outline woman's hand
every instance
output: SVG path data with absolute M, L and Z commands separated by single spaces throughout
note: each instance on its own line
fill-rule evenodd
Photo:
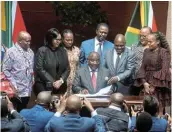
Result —
M 62 84 L 62 81 L 60 80 L 58 80 L 53 83 L 53 87 L 56 89 L 59 89 Z
M 146 82 L 144 84 L 144 89 L 146 93 L 150 94 L 150 84 Z

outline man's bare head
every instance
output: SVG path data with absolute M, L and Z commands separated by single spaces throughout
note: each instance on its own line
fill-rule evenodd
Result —
M 71 95 L 67 100 L 66 105 L 66 110 L 70 113 L 78 113 L 81 109 L 82 105 L 81 101 L 79 97 L 75 95 Z
M 51 99 L 51 92 L 49 91 L 44 91 L 40 92 L 37 96 L 37 101 L 36 99 L 37 104 L 44 105 L 49 105 L 51 101 L 52 97 Z
M 99 67 L 100 61 L 100 57 L 98 53 L 96 52 L 91 52 L 88 57 L 88 64 L 91 69 L 91 70 L 95 70 Z
M 123 51 L 124 53 L 126 41 L 125 39 L 125 36 L 122 34 L 117 34 L 114 40 L 114 44 L 117 54 L 121 54 Z
M 115 93 L 111 95 L 110 98 L 111 104 L 117 106 L 122 106 L 124 101 L 124 96 L 120 93 Z
M 26 49 L 30 48 L 31 39 L 31 35 L 27 32 L 25 31 L 21 31 L 20 33 L 19 31 L 18 37 L 18 41 L 17 39 L 19 46 L 20 44 L 21 48 L 25 49 L 23 50 L 28 50 Z

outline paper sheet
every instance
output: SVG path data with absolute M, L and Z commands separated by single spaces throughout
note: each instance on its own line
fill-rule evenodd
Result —
M 90 98 L 99 97 L 106 97 L 110 95 L 104 95 L 107 94 L 109 92 L 112 86 L 111 84 L 110 86 L 106 86 L 108 87 L 103 88 L 98 92 L 95 94 L 76 94 L 77 96 L 82 97 Z

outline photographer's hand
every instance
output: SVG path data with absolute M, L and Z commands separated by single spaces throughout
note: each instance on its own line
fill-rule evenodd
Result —
M 12 103 L 9 99 L 7 95 L 6 98 L 8 106 L 8 110 L 11 112 L 13 109 L 14 111 L 14 107 Z
M 94 110 L 94 109 L 92 105 L 89 100 L 88 101 L 85 97 L 84 100 L 84 102 L 83 102 L 86 107 L 87 107 L 90 112 L 93 112 Z
M 131 112 L 132 116 L 136 116 L 137 114 L 134 110 L 132 106 L 131 107 Z
M 123 109 L 125 113 L 128 113 L 129 112 L 128 107 L 125 101 L 123 103 Z
M 55 105 L 56 107 L 57 112 L 63 113 L 65 111 L 66 105 L 67 96 L 67 92 L 63 95 L 65 96 L 60 96 L 60 101 Z

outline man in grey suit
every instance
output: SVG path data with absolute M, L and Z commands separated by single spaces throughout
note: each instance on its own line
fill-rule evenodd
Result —
M 109 77 L 110 79 L 110 71 L 107 69 L 100 66 L 100 57 L 98 53 L 96 52 L 91 52 L 89 56 L 88 57 L 88 66 L 83 67 L 79 69 L 76 73 L 75 79 L 74 80 L 72 89 L 73 93 L 91 94 L 97 93 L 100 89 L 108 86 L 107 81 Z
M 131 50 L 126 47 L 125 46 L 126 43 L 124 35 L 120 34 L 117 34 L 114 41 L 114 48 L 108 51 L 105 56 L 105 67 L 110 70 L 110 72 L 112 76 L 108 81 L 108 84 L 112 84 L 114 85 L 116 84 L 118 88 L 117 91 L 118 92 L 123 93 L 121 94 L 128 95 L 129 93 L 129 86 L 130 86 L 132 82 L 131 75 L 135 67 L 135 59 L 134 55 Z

